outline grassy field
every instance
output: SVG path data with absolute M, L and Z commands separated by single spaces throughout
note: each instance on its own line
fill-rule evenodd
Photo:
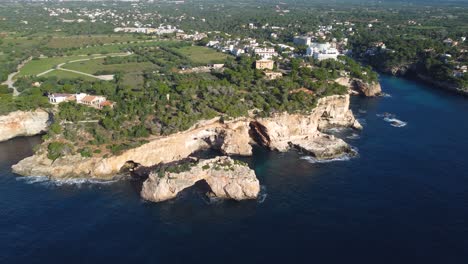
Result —
M 17 74 L 18 77 L 25 76 L 37 75 L 38 74 L 46 71 L 53 68 L 57 65 L 66 62 L 81 59 L 91 58 L 96 56 L 69 56 L 65 57 L 56 57 L 33 60 L 28 63 L 23 67 L 18 75 Z
M 126 51 L 130 48 L 133 47 L 156 46 L 160 45 L 174 43 L 170 41 L 144 41 L 139 40 L 135 42 L 121 44 L 115 43 L 103 45 L 99 45 L 81 48 L 67 52 L 67 55 L 91 54 L 99 54 L 116 53 Z
M 63 68 L 70 69 L 87 73 L 94 74 L 99 71 L 120 72 L 142 72 L 145 70 L 157 69 L 156 66 L 149 62 L 139 62 L 141 63 L 136 62 L 120 64 L 107 64 L 109 65 L 104 64 L 105 59 L 97 59 L 93 60 L 79 62 L 75 62 L 64 65 Z
M 144 82 L 144 78 L 142 74 L 138 72 L 130 72 L 123 75 L 123 84 L 134 88 L 140 88 L 143 86 Z
M 47 77 L 45 78 L 52 77 L 56 77 L 59 79 L 77 79 L 79 78 L 85 80 L 93 81 L 97 81 L 98 79 L 82 75 L 71 72 L 64 71 L 60 70 L 54 70 L 40 77 Z
M 105 71 L 113 73 L 119 72 L 123 72 L 123 84 L 133 87 L 138 87 L 142 85 L 144 81 L 142 74 L 144 71 L 151 70 L 156 70 L 159 68 L 157 66 L 149 62 L 135 62 L 119 64 L 104 64 L 105 59 L 97 59 L 95 60 L 86 61 L 80 62 L 76 62 L 64 65 L 63 68 L 70 69 L 87 73 L 91 74 L 95 74 L 100 71 Z
M 204 64 L 216 63 L 220 63 L 224 62 L 229 55 L 222 53 L 210 48 L 199 46 L 187 46 L 180 48 L 176 49 L 176 51 L 188 57 L 189 59 L 195 63 Z
M 92 35 L 90 36 L 84 36 L 62 37 L 56 37 L 51 39 L 46 45 L 50 48 L 65 48 L 84 47 L 90 45 L 95 45 L 112 43 L 116 43 L 132 41 L 136 41 L 146 39 L 146 37 L 137 37 L 133 35 Z

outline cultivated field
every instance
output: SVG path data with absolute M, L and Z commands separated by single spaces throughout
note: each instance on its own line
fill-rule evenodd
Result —
M 176 49 L 176 51 L 189 58 L 189 59 L 195 63 L 201 64 L 220 63 L 224 62 L 229 55 L 217 51 L 213 49 L 201 46 L 187 46 L 180 48 Z
M 156 69 L 156 66 L 149 62 L 134 62 L 118 64 L 104 64 L 105 60 L 103 59 L 96 59 L 93 60 L 78 62 L 69 63 L 63 66 L 63 68 L 79 71 L 91 74 L 95 74 L 102 71 L 113 73 L 120 72 L 143 72 L 141 71 Z
M 96 45 L 114 43 L 120 43 L 147 39 L 149 38 L 144 36 L 126 35 L 94 35 L 90 36 L 84 36 L 62 37 L 55 37 L 49 40 L 47 44 L 48 48 L 56 48 L 60 49 L 65 48 L 70 48 L 83 47 L 91 45 Z
M 69 72 L 61 70 L 54 70 L 40 77 L 44 77 L 48 78 L 51 77 L 55 77 L 58 79 L 81 79 L 91 81 L 95 81 L 98 79 L 71 72 Z
M 17 77 L 26 76 L 33 76 L 47 71 L 48 70 L 52 69 L 58 65 L 62 63 L 64 63 L 75 60 L 81 59 L 92 58 L 97 56 L 95 55 L 93 56 L 71 56 L 59 57 L 45 58 L 37 59 L 33 60 L 28 63 L 21 69 L 19 75 L 18 73 Z

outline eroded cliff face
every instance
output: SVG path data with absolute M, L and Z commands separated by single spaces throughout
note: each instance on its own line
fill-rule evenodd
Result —
M 353 78 L 343 77 L 338 78 L 334 81 L 341 85 L 345 86 L 349 88 L 351 93 L 356 94 L 363 95 L 361 96 L 371 97 L 378 96 L 382 94 L 382 90 L 380 85 L 377 81 L 377 83 L 371 82 L 373 83 L 366 83 L 359 79 Z
M 341 126 L 362 129 L 362 127 L 349 109 L 349 95 L 337 95 L 327 97 L 320 99 L 317 105 L 309 115 L 293 114 L 282 113 L 268 118 L 255 119 L 251 124 L 256 135 L 257 140 L 263 145 L 273 150 L 282 151 L 286 151 L 292 148 L 299 149 L 315 156 L 320 159 L 334 158 L 338 156 L 351 153 L 351 149 L 349 145 L 341 139 L 325 134 L 319 131 L 332 127 Z
M 284 151 L 294 148 L 300 148 L 320 158 L 328 158 L 343 154 L 344 145 L 349 147 L 343 140 L 323 134 L 319 131 L 332 126 L 345 126 L 360 129 L 361 127 L 349 109 L 349 95 L 336 95 L 320 99 L 317 106 L 308 115 L 282 113 L 268 118 L 244 118 L 222 123 L 216 119 L 202 122 L 189 130 L 163 137 L 151 138 L 149 143 L 133 149 L 128 150 L 119 155 L 106 158 L 83 158 L 79 155 L 61 157 L 53 162 L 47 158 L 46 153 L 38 153 L 21 161 L 12 167 L 14 172 L 26 176 L 30 175 L 45 176 L 53 178 L 68 178 L 72 177 L 110 179 L 115 175 L 129 162 L 147 167 L 183 159 L 200 150 L 212 148 L 217 149 L 227 155 L 251 155 L 254 141 L 273 150 Z
M 49 113 L 43 110 L 37 109 L 39 110 L 26 112 L 20 111 L 11 112 L 7 115 L 0 116 L 0 142 L 4 141 L 20 136 L 31 136 L 36 135 L 42 133 L 46 131 L 50 122 Z
M 223 156 L 212 159 L 204 160 L 186 165 L 188 169 L 181 172 L 171 172 L 167 171 L 163 172 L 152 172 L 144 183 L 141 193 L 142 198 L 150 201 L 157 202 L 168 200 L 176 197 L 179 192 L 193 185 L 197 182 L 203 180 L 209 185 L 213 194 L 219 198 L 239 200 L 251 199 L 255 199 L 260 191 L 260 185 L 254 171 L 245 164 L 237 162 L 226 156 Z

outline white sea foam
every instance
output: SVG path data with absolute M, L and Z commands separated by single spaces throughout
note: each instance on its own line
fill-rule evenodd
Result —
M 262 185 L 260 187 L 260 191 L 257 198 L 257 202 L 260 204 L 262 204 L 266 199 L 268 195 L 267 192 L 267 190 L 266 186 Z
M 378 117 L 382 117 L 384 121 L 390 123 L 391 126 L 396 127 L 403 127 L 407 125 L 407 122 L 401 120 L 397 118 L 396 119 L 396 115 L 391 113 L 385 113 L 381 114 L 377 114 Z
M 393 96 L 387 93 L 382 93 L 382 97 L 389 98 L 390 98 L 392 97 Z
M 214 196 L 206 196 L 205 194 L 205 198 L 202 200 L 204 201 L 208 204 L 211 205 L 215 204 L 219 204 L 223 203 L 225 199 Z
M 21 181 L 28 184 L 32 184 L 39 183 L 48 182 L 49 180 L 49 178 L 45 176 L 30 176 L 26 177 L 17 177 L 16 179 L 17 181 Z
M 50 186 L 58 186 L 56 187 L 65 186 L 75 186 L 80 187 L 83 185 L 92 185 L 96 184 L 105 185 L 114 183 L 118 181 L 119 180 L 111 180 L 107 181 L 91 179 L 61 179 L 63 180 L 50 179 L 49 177 L 43 176 L 27 176 L 23 177 L 19 177 L 15 178 L 19 181 L 22 181 L 28 184 L 40 184 Z
M 334 127 L 332 128 L 326 129 L 325 132 L 328 133 L 339 133 L 344 131 L 348 129 L 345 127 Z
M 362 126 L 367 125 L 367 120 L 363 118 L 358 118 L 357 120 Z
M 407 122 L 405 122 L 395 118 L 386 118 L 388 117 L 384 118 L 384 121 L 389 122 L 391 126 L 398 127 L 403 127 L 407 125 Z
M 355 133 L 353 133 L 345 138 L 349 139 L 353 139 L 351 140 L 359 139 L 360 137 L 360 135 Z

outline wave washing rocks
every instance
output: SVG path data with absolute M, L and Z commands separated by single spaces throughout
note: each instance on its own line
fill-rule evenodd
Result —
M 350 95 L 335 95 L 321 98 L 318 102 L 316 107 L 308 114 L 296 114 L 280 113 L 267 118 L 243 118 L 227 122 L 221 122 L 217 119 L 200 122 L 189 130 L 166 136 L 148 138 L 149 142 L 136 148 L 125 151 L 122 154 L 105 158 L 99 157 L 83 158 L 79 154 L 66 156 L 53 161 L 47 158 L 46 148 L 47 142 L 31 157 L 26 158 L 12 167 L 13 171 L 18 174 L 28 176 L 45 176 L 55 179 L 85 178 L 110 180 L 129 165 L 140 168 L 144 167 L 148 168 L 157 165 L 181 160 L 200 150 L 215 149 L 226 155 L 237 155 L 248 156 L 252 155 L 252 144 L 258 144 L 274 151 L 287 151 L 291 149 L 296 149 L 309 154 L 320 160 L 329 159 L 334 159 L 352 154 L 352 148 L 341 139 L 321 132 L 333 127 L 348 127 L 356 129 L 363 129 L 349 108 L 350 100 Z M 148 181 L 156 181 L 154 177 Z
M 383 120 L 386 122 L 390 123 L 391 126 L 400 128 L 401 127 L 405 127 L 407 124 L 408 123 L 396 118 L 396 115 L 388 113 L 383 113 L 385 114 L 377 114 L 378 117 L 383 117 Z
M 9 113 L 8 115 L 0 116 L 0 142 L 4 141 L 20 136 L 31 136 L 43 133 L 43 132 L 47 131 L 51 119 L 49 113 L 43 110 L 37 109 L 39 110 L 25 112 L 21 111 L 17 111 Z
M 176 197 L 179 192 L 195 184 L 196 182 L 204 180 L 210 187 L 212 192 L 211 196 L 218 198 L 239 200 L 252 199 L 256 199 L 260 191 L 260 185 L 254 171 L 242 162 L 236 161 L 226 156 L 221 156 L 213 159 L 188 162 L 160 168 L 158 170 L 151 172 L 148 178 L 144 183 L 141 193 L 141 197 L 149 201 L 158 202 L 168 200 Z

